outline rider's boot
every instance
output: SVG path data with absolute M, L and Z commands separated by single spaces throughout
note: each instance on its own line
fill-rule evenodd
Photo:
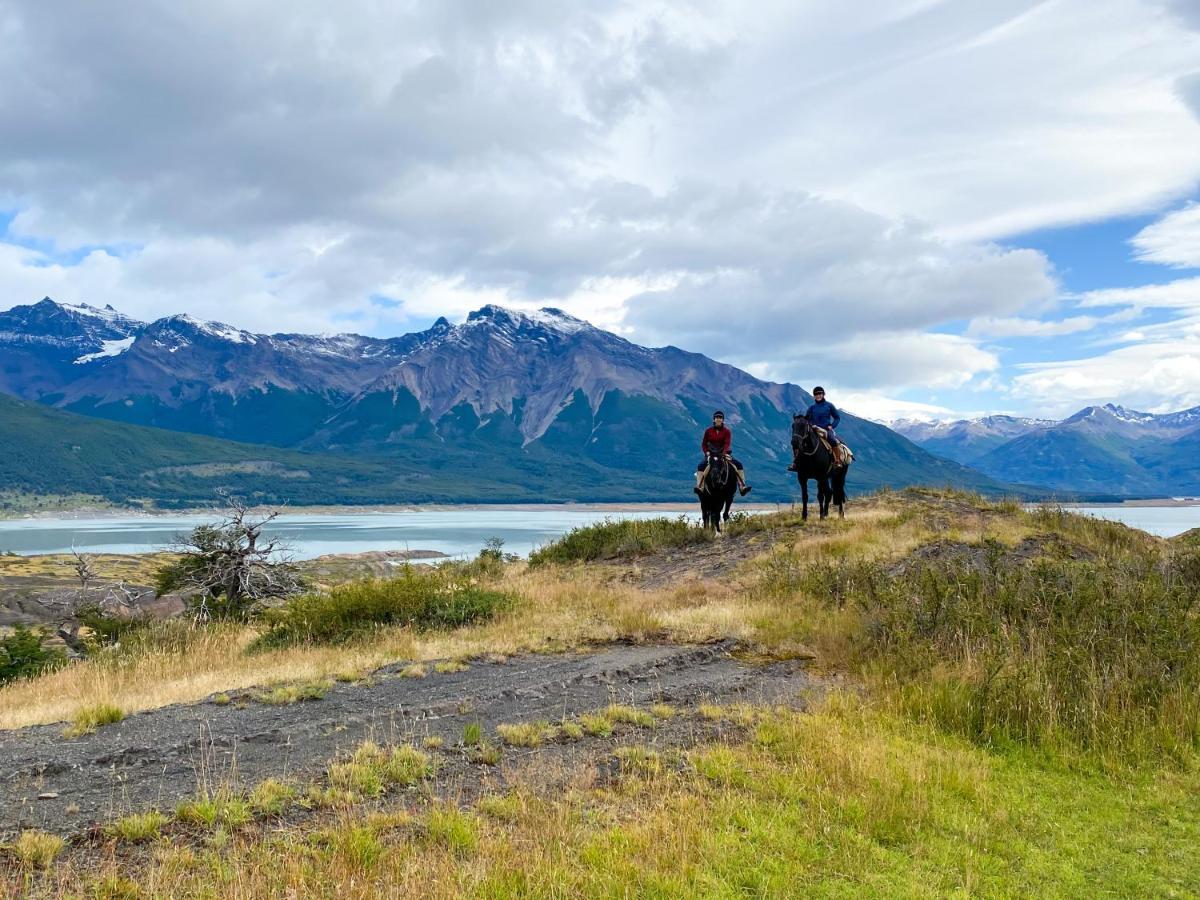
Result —
M 699 496 L 702 492 L 702 485 L 704 474 L 703 470 L 696 472 L 696 484 L 693 491 Z
M 744 471 L 736 469 L 739 486 L 739 492 L 741 496 L 746 496 L 753 488 L 747 484 L 745 480 Z

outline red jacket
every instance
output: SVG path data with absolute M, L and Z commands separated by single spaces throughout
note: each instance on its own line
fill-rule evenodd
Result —
M 719 429 L 712 427 L 707 428 L 702 439 L 702 454 L 706 455 L 711 451 L 730 455 L 732 444 L 732 433 L 730 428 L 726 426 Z

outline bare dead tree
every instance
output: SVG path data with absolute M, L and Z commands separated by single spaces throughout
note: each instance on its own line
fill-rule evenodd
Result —
M 92 581 L 97 575 L 95 570 L 93 557 L 89 554 L 82 553 L 73 546 L 71 550 L 74 559 L 73 568 L 80 583 L 80 594 L 86 596 Z
M 159 595 L 173 590 L 192 591 L 194 613 L 199 622 L 215 619 L 249 619 L 267 601 L 294 595 L 302 590 L 301 578 L 287 553 L 288 545 L 276 538 L 265 538 L 262 530 L 280 515 L 280 510 L 272 510 L 260 517 L 253 516 L 250 507 L 239 498 L 223 493 L 226 510 L 223 520 L 213 525 L 202 525 L 177 541 L 174 548 L 181 558 L 158 573 Z

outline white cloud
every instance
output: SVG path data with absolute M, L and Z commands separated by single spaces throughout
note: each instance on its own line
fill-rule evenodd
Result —
M 952 335 L 911 331 L 861 336 L 851 341 L 824 341 L 800 342 L 793 345 L 792 353 L 783 355 L 766 370 L 763 377 L 793 381 L 807 387 L 819 379 L 822 383 L 835 382 L 844 388 L 861 393 L 899 391 L 910 388 L 949 389 L 964 387 L 979 375 L 992 372 L 1000 366 L 998 357 L 968 339 Z
M 1044 338 L 1079 333 L 1093 329 L 1102 319 L 1092 316 L 1075 316 L 1056 321 L 1049 321 L 1018 317 L 988 317 L 973 319 L 968 326 L 967 335 L 975 337 L 1002 338 L 1007 337 L 1040 337 Z
M 1029 364 L 1021 366 L 1024 371 L 1013 379 L 1013 393 L 1050 414 L 1066 414 L 1084 405 L 1115 400 L 1133 408 L 1154 412 L 1168 412 L 1200 405 L 1200 346 L 1195 339 L 1144 343 L 1117 349 L 1095 357 L 1050 363 Z
M 1169 214 L 1141 230 L 1131 241 L 1137 258 L 1143 261 L 1163 264 L 1181 268 L 1200 268 L 1200 203 L 1192 203 Z
M 1089 308 L 1116 306 L 1139 310 L 1150 309 L 1200 309 L 1200 276 L 1163 283 L 1127 288 L 1113 288 L 1090 291 L 1073 298 L 1080 307 Z
M 830 389 L 837 398 L 836 403 L 840 409 L 870 420 L 886 424 L 902 419 L 906 419 L 926 422 L 957 419 L 964 416 L 948 408 L 934 404 L 902 400 L 872 392 L 852 391 L 842 392 L 831 386 Z

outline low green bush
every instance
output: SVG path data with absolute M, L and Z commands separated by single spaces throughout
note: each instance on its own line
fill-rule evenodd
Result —
M 712 539 L 710 532 L 691 522 L 684 515 L 676 518 L 631 519 L 607 520 L 592 525 L 577 527 L 559 539 L 530 553 L 530 565 L 537 566 L 552 563 L 567 563 L 612 558 L 645 555 L 661 550 L 698 544 Z
M 334 587 L 326 593 L 307 594 L 292 598 L 280 607 L 267 611 L 263 619 L 267 628 L 254 645 L 259 648 L 284 646 L 300 643 L 335 643 L 351 639 L 376 627 L 397 625 L 425 629 L 451 629 L 488 619 L 509 606 L 511 601 L 508 595 L 479 585 L 453 567 L 422 569 L 408 567 L 395 578 L 361 580 Z
M 45 631 L 30 629 L 18 624 L 11 633 L 0 636 L 0 684 L 20 678 L 33 677 L 64 665 L 66 661 L 66 655 L 58 648 L 45 646 Z

